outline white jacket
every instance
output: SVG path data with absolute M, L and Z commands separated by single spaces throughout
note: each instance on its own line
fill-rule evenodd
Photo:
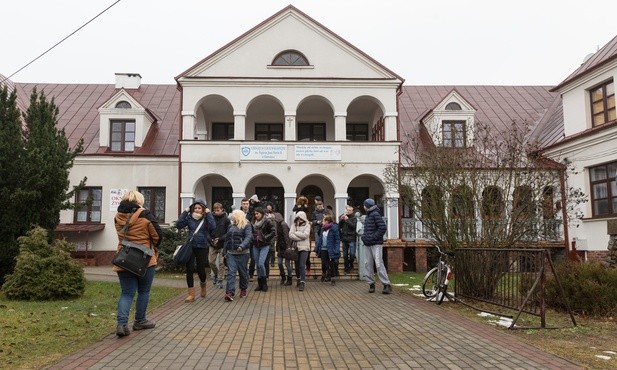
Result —
M 291 240 L 297 241 L 298 251 L 310 251 L 310 241 L 311 225 L 307 218 L 306 213 L 302 211 L 298 211 L 294 218 L 294 221 L 291 225 L 290 229 L 289 236 Z M 298 225 L 298 220 L 304 220 L 304 225 Z

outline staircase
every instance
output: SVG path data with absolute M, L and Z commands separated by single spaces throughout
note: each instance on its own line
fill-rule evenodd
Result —
M 314 240 L 311 243 L 311 252 L 309 256 L 310 264 L 310 275 L 306 276 L 307 281 L 318 280 L 321 278 L 322 270 L 322 265 L 321 260 L 314 251 Z M 358 266 L 358 262 L 357 255 L 354 263 L 353 270 L 348 273 L 344 273 L 344 265 L 342 245 L 341 243 L 341 248 L 339 262 L 339 276 L 336 277 L 337 280 L 355 280 L 359 279 Z M 280 278 L 280 273 L 278 267 L 278 259 L 275 258 L 274 266 L 270 266 L 269 278 Z M 295 273 L 295 267 L 292 263 L 292 269 Z

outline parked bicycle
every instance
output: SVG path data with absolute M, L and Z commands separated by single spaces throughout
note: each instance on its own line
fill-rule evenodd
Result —
M 439 260 L 437 266 L 428 271 L 423 280 L 422 285 L 422 293 L 430 300 L 434 299 L 439 306 L 447 295 L 449 300 L 454 300 L 454 296 L 446 291 L 449 283 L 453 277 L 453 270 L 448 262 L 449 258 L 454 258 L 454 251 L 443 251 L 437 246 L 435 246 L 439 254 Z

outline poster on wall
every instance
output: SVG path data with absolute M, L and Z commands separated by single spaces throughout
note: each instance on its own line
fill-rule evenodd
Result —
M 127 191 L 128 193 L 128 189 L 110 189 L 110 211 L 115 212 L 116 212 L 122 198 Z
M 240 160 L 287 160 L 287 145 L 240 145 Z

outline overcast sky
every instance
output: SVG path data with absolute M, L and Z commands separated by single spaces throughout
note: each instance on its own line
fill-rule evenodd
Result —
M 143 83 L 175 84 L 174 77 L 281 9 L 292 4 L 405 79 L 407 85 L 495 84 L 500 85 L 556 85 L 580 65 L 586 55 L 594 52 L 617 35 L 617 0 L 519 0 L 515 1 L 493 0 L 371 0 L 222 0 L 122 0 L 101 16 L 12 78 L 15 82 L 84 83 L 114 83 L 114 74 L 120 72 L 141 73 Z M 2 43 L 0 50 L 0 74 L 10 75 L 81 26 L 117 0 L 3 0 L 1 5 L 0 32 Z

